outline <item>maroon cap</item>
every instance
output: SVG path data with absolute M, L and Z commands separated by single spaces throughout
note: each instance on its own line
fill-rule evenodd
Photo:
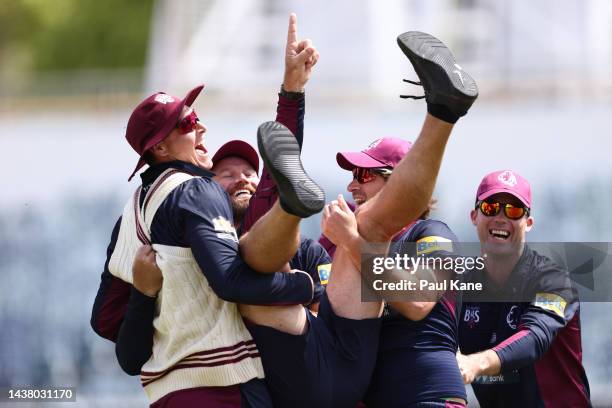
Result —
M 412 143 L 398 138 L 386 137 L 377 140 L 370 144 L 366 149 L 359 152 L 341 152 L 337 153 L 336 159 L 340 167 L 346 170 L 351 170 L 356 167 L 367 168 L 374 168 L 387 167 L 394 168 L 402 159 L 412 147 Z
M 132 148 L 141 156 L 134 170 L 127 181 L 130 181 L 137 171 L 144 166 L 145 162 L 143 158 L 145 152 L 166 138 L 177 125 L 183 108 L 183 106 L 191 106 L 205 85 L 200 85 L 190 91 L 185 98 L 181 100 L 173 96 L 168 95 L 162 92 L 155 93 L 144 100 L 134 109 L 129 119 L 126 132 L 126 138 Z
M 477 190 L 477 200 L 481 201 L 495 194 L 502 193 L 508 193 L 519 199 L 526 207 L 531 208 L 531 198 L 532 200 L 530 185 L 528 181 L 517 173 L 510 170 L 502 170 L 490 173 L 483 178 Z
M 220 161 L 228 157 L 238 157 L 245 160 L 253 167 L 257 174 L 259 172 L 259 157 L 257 151 L 247 142 L 240 140 L 233 140 L 226 143 L 220 147 L 212 158 L 213 166 L 217 164 Z

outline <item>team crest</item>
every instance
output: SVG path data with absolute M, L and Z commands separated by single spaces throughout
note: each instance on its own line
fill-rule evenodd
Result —
M 383 139 L 378 139 L 376 140 L 369 145 L 366 150 L 369 150 L 374 148 L 379 145 L 382 140 Z
M 323 285 L 327 285 L 330 276 L 331 268 L 331 264 L 322 264 L 317 266 L 317 269 L 321 284 Z
M 517 305 L 513 305 L 508 313 L 506 317 L 506 321 L 508 325 L 511 329 L 516 330 L 519 319 L 518 307 Z
M 169 95 L 161 93 L 159 94 L 157 94 L 154 99 L 155 101 L 163 104 L 172 103 L 174 102 L 174 98 Z
M 511 171 L 508 170 L 503 172 L 498 175 L 498 180 L 503 183 L 509 186 L 509 187 L 513 187 L 517 184 L 517 180 L 515 174 Z

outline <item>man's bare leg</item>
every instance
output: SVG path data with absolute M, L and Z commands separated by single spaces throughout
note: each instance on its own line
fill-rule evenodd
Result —
M 250 267 L 260 272 L 269 273 L 280 271 L 284 266 L 296 253 L 300 243 L 299 226 L 301 218 L 288 213 L 282 209 L 278 200 L 270 210 L 257 221 L 240 239 L 240 248 L 241 256 Z
M 391 176 L 381 191 L 374 197 L 362 205 L 357 215 L 360 234 L 369 242 L 387 242 L 398 232 L 407 225 L 419 217 L 427 206 L 432 195 L 446 145 L 452 129 L 453 125 L 427 114 L 421 133 L 406 156 L 395 168 Z
M 422 130 L 412 149 L 396 168 L 385 186 L 378 195 L 364 204 L 358 215 L 359 230 L 365 239 L 372 242 L 385 242 L 420 215 L 426 207 L 434 188 L 446 144 L 454 123 L 466 113 L 479 94 L 475 80 L 458 65 L 449 49 L 438 39 L 428 34 L 420 32 L 407 32 L 399 36 L 397 40 L 399 46 L 411 63 L 424 89 L 428 112 Z

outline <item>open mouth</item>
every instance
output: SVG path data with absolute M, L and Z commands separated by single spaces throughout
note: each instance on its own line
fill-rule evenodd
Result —
M 202 155 L 206 155 L 208 152 L 204 145 L 200 143 L 201 144 L 199 144 L 195 146 L 195 151 L 196 149 L 197 154 Z
M 233 197 L 237 197 L 235 198 L 247 196 L 249 197 L 252 195 L 251 191 L 250 191 L 246 189 L 239 189 L 241 190 L 237 190 L 233 193 Z
M 365 196 L 359 195 L 353 195 L 353 199 L 356 204 L 359 205 L 363 204 L 366 200 Z
M 489 229 L 489 234 L 495 238 L 501 240 L 507 240 L 510 236 L 510 232 L 506 230 L 498 229 Z

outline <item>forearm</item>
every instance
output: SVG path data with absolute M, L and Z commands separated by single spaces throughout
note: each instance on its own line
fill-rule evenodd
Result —
M 227 278 L 215 279 L 209 279 L 212 288 L 219 297 L 230 302 L 255 305 L 278 305 L 307 304 L 311 302 L 314 294 L 314 288 L 312 278 L 307 274 L 302 272 L 290 273 L 278 272 L 270 274 L 261 274 L 252 270 L 245 265 L 227 273 Z
M 523 329 L 493 348 L 493 349 L 499 357 L 502 366 L 504 370 L 519 368 L 523 367 L 532 363 L 539 359 L 548 346 L 542 346 L 533 331 L 527 329 Z
M 303 93 L 285 92 L 286 93 L 281 92 L 279 95 L 277 110 L 276 121 L 284 125 L 293 133 L 297 140 L 301 149 L 303 142 L 303 133 L 305 110 L 305 97 Z
M 153 323 L 156 299 L 143 294 L 134 288 L 132 288 L 131 295 L 126 314 L 117 338 L 116 349 L 116 356 L 121 367 L 128 375 L 136 375 L 140 373 L 142 367 L 150 357 L 152 353 L 154 328 Z

